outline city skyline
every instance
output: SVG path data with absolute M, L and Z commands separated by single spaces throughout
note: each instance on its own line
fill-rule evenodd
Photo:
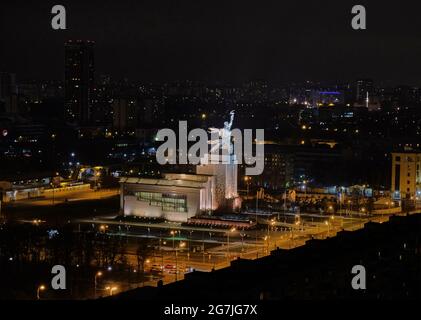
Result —
M 161 306 L 141 303 L 140 315 L 151 309 L 159 315 L 206 314 L 195 303 L 206 302 L 210 309 L 214 299 L 239 303 L 249 301 L 266 315 L 270 304 L 279 312 L 285 300 L 360 300 L 419 299 L 421 285 L 421 61 L 421 35 L 420 4 L 407 1 L 381 5 L 369 0 L 357 5 L 349 0 L 317 2 L 246 1 L 149 1 L 73 0 L 33 2 L 5 0 L 0 7 L 0 300 L 158 300 Z M 231 315 L 247 315 L 248 305 L 229 304 Z M 222 305 L 216 305 L 207 315 L 223 315 Z M 190 307 L 175 306 L 176 298 Z

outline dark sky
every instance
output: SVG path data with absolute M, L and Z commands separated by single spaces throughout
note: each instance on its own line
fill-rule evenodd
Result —
M 0 70 L 15 72 L 19 79 L 61 79 L 63 75 L 64 41 L 68 39 L 90 39 L 95 41 L 96 74 L 109 74 L 115 79 L 126 77 L 132 80 L 147 81 L 190 80 L 233 82 L 259 78 L 271 81 L 314 80 L 354 80 L 359 77 L 371 77 L 389 84 L 421 84 L 421 6 L 418 1 L 356 1 L 338 0 L 334 1 L 232 0 L 175 0 L 65 1 L 61 0 L 45 1 L 0 0 Z M 55 31 L 50 28 L 51 9 L 54 4 L 63 4 L 67 10 L 67 31 Z M 351 7 L 356 4 L 364 4 L 367 10 L 367 31 L 356 31 L 351 28 Z

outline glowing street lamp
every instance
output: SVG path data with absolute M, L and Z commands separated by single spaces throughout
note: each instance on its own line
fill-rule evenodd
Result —
M 47 288 L 43 285 L 40 285 L 37 289 L 37 300 L 38 300 L 42 299 L 40 297 L 40 291 L 43 291 Z
M 330 235 L 330 224 L 328 220 L 326 220 L 325 223 L 327 225 L 328 229 L 328 238 Z
M 249 195 L 249 190 L 251 177 L 250 176 L 246 176 L 245 175 L 244 180 L 246 184 L 247 190 L 247 199 Z
M 175 237 L 176 231 L 172 230 L 170 232 L 171 236 L 172 234 L 172 238 L 173 250 L 175 247 L 175 243 L 174 245 L 175 239 Z
M 101 271 L 99 271 L 95 274 L 94 279 L 94 296 L 96 299 L 97 289 L 97 278 L 102 276 L 103 275 Z
M 242 247 L 241 251 L 244 252 L 244 237 L 247 235 L 244 233 L 240 233 L 242 245 Z
M 229 260 L 230 258 L 229 243 L 229 239 L 230 233 L 232 233 L 236 231 L 236 227 L 235 229 L 234 227 L 230 229 L 228 233 L 227 231 L 227 256 Z
M 263 239 L 266 244 L 266 254 L 268 253 L 269 245 L 269 235 L 268 237 L 267 235 L 263 237 Z
M 112 287 L 109 286 L 104 289 L 109 290 L 110 297 L 111 295 L 112 297 L 114 290 L 115 292 L 118 288 L 114 286 Z
M 271 219 L 267 226 L 267 236 L 269 240 L 270 236 L 270 227 L 272 228 L 274 227 L 276 223 L 275 219 Z
M 178 281 L 178 275 L 177 277 L 178 271 L 178 258 L 177 251 L 175 247 L 175 235 L 177 232 L 178 231 L 171 230 L 170 233 L 172 236 L 172 242 L 175 258 L 176 267 L 175 276 L 175 281 Z

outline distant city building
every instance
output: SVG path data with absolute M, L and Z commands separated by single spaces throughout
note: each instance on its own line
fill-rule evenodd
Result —
M 16 78 L 15 74 L 2 72 L 0 74 L 0 112 L 2 111 L 8 113 L 18 113 L 17 105 L 18 107 L 17 100 L 17 93 Z
M 346 93 L 348 96 L 349 87 L 342 85 L 332 85 L 308 84 L 308 83 L 302 86 L 294 86 L 290 88 L 289 103 L 291 105 L 302 105 L 313 108 L 325 106 L 333 106 L 344 105 L 346 100 L 350 97 L 345 97 Z
M 260 186 L 268 189 L 277 190 L 281 190 L 285 188 L 287 184 L 291 184 L 294 179 L 294 154 L 285 150 L 281 147 L 275 145 L 267 144 L 265 145 L 264 168 L 263 173 L 250 179 L 250 184 L 254 186 Z
M 137 103 L 135 100 L 116 98 L 118 99 L 113 99 L 112 105 L 113 115 L 113 125 L 114 129 L 121 130 L 134 129 L 137 125 L 138 116 Z
M 421 153 L 410 151 L 411 152 L 392 153 L 392 163 L 391 188 L 393 199 L 421 200 Z
M 94 86 L 94 42 L 90 41 L 72 41 L 68 40 L 65 45 L 65 117 L 68 122 L 81 124 L 89 122 L 90 118 L 90 113 L 92 94 Z
M 162 99 L 153 98 L 149 97 L 145 97 L 140 103 L 140 120 L 143 125 L 153 123 L 159 119 L 159 115 L 160 111 L 162 108 Z
M 56 81 L 33 81 L 20 82 L 18 85 L 19 101 L 26 103 L 30 103 L 39 104 L 45 100 L 52 99 L 59 99 L 63 98 L 64 94 L 64 88 L 62 82 Z
M 344 103 L 344 96 L 343 92 L 339 91 L 325 90 L 312 90 L 312 102 L 314 106 L 328 106 L 343 105 Z
M 416 87 L 404 86 L 399 86 L 394 89 L 394 101 L 398 103 L 398 105 L 402 106 L 406 106 L 409 104 L 416 104 L 420 102 L 420 89 Z
M 368 95 L 368 99 L 369 98 L 374 94 L 374 81 L 371 79 L 358 79 L 356 85 L 356 101 L 358 102 L 362 102 L 366 100 Z

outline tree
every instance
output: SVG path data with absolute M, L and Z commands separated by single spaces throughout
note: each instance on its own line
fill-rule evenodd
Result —
M 151 241 L 147 238 L 142 238 L 142 239 L 138 241 L 138 244 L 136 252 L 137 266 L 138 270 L 141 271 L 142 276 L 144 272 L 144 265 L 147 259 L 151 254 L 153 250 L 153 247 Z

